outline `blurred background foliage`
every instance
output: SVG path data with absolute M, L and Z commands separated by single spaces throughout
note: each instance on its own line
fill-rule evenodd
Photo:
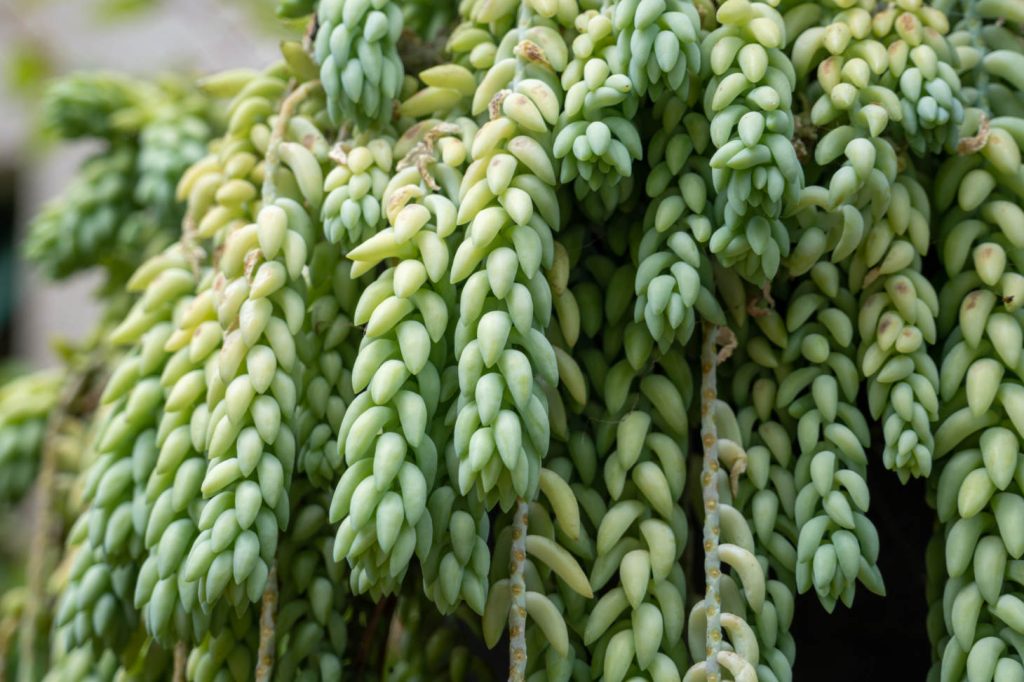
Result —
M 51 365 L 59 361 L 51 342 L 58 337 L 80 342 L 99 313 L 91 294 L 104 283 L 104 277 L 95 273 L 64 272 L 71 276 L 60 282 L 49 281 L 40 268 L 17 262 L 18 245 L 25 240 L 29 219 L 70 185 L 84 160 L 104 153 L 111 141 L 100 136 L 71 135 L 43 119 L 44 91 L 52 79 L 72 73 L 96 70 L 125 73 L 138 80 L 158 80 L 167 73 L 177 73 L 180 81 L 225 67 L 271 60 L 279 42 L 289 31 L 275 15 L 274 0 L 0 0 L 0 360 L 15 354 L 34 366 Z M 112 159 L 93 162 L 93 176 L 99 176 L 118 164 Z M 127 153 L 121 152 L 120 167 L 132 165 Z M 134 226 L 143 235 L 150 228 L 136 219 Z M 104 190 L 117 193 L 117 183 L 109 180 Z
M 0 679 L 7 679 L 19 660 L 19 626 L 29 605 L 42 608 L 35 647 L 43 657 L 50 623 L 46 605 L 64 581 L 62 569 L 32 577 L 32 566 L 57 567 L 69 521 L 78 515 L 80 476 L 91 455 L 83 448 L 96 415 L 97 400 L 114 352 L 104 341 L 112 321 L 124 312 L 124 280 L 147 255 L 175 237 L 180 227 L 181 207 L 174 197 L 174 185 L 182 170 L 205 153 L 206 142 L 220 124 L 220 113 L 193 85 L 199 74 L 229 66 L 270 60 L 287 31 L 275 14 L 275 0 L 0 0 L 0 530 Z

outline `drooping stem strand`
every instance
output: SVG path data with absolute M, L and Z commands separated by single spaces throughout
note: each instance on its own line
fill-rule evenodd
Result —
M 259 644 L 255 677 L 256 682 L 269 682 L 273 671 L 276 642 L 276 620 L 278 601 L 277 567 L 275 563 L 270 570 L 261 603 Z
M 320 80 L 312 80 L 295 87 L 282 102 L 272 131 L 265 158 L 265 174 L 262 189 L 262 198 L 265 204 L 273 202 L 277 195 L 275 176 L 281 162 L 280 155 L 280 144 L 284 140 L 288 122 L 292 117 L 299 104 L 312 93 L 321 87 Z
M 701 358 L 701 438 L 703 449 L 703 463 L 701 479 L 704 510 L 703 542 L 705 577 L 705 599 L 707 623 L 706 634 L 706 679 L 710 682 L 718 682 L 720 675 L 718 656 L 722 644 L 720 579 L 721 575 L 721 563 L 718 550 L 720 535 L 719 503 L 717 481 L 720 470 L 716 427 L 713 414 L 714 402 L 717 397 L 717 367 L 719 359 L 716 348 L 719 327 L 710 324 L 706 329 Z
M 514 519 L 510 563 L 510 584 L 511 604 L 509 616 L 510 653 L 509 682 L 522 682 L 525 678 L 527 659 L 526 634 L 526 590 L 525 585 L 526 539 L 528 527 L 529 509 L 528 503 L 520 498 L 517 502 Z

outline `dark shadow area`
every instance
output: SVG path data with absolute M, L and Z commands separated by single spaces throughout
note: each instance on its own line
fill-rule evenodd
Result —
M 17 206 L 16 205 L 18 177 L 14 169 L 7 167 L 0 167 L 0 359 L 10 355 L 13 335 L 13 323 L 15 314 L 16 292 L 16 276 L 18 247 L 16 229 Z
M 849 609 L 839 604 L 831 615 L 826 613 L 812 592 L 798 597 L 792 632 L 797 642 L 797 655 L 794 676 L 795 681 L 827 679 L 834 682 L 895 679 L 896 673 L 909 680 L 924 680 L 931 663 L 926 627 L 927 604 L 925 598 L 925 549 L 933 529 L 933 512 L 925 503 L 925 482 L 919 478 L 902 485 L 896 475 L 881 466 L 880 457 L 872 457 L 868 478 L 871 495 L 870 517 L 879 531 L 881 547 L 879 565 L 885 580 L 887 595 L 883 598 L 870 593 L 859 582 L 853 608 Z

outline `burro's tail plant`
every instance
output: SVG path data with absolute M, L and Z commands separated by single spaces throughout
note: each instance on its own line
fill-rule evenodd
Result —
M 865 590 L 884 597 L 882 529 L 902 527 L 871 502 L 877 480 L 924 478 L 935 534 L 919 564 L 927 573 L 932 681 L 1024 681 L 1024 12 L 1018 0 L 485 0 L 286 0 L 277 12 L 297 34 L 271 66 L 149 82 L 108 73 L 70 75 L 47 91 L 42 116 L 49 134 L 99 143 L 70 185 L 32 221 L 23 254 L 52 279 L 102 267 L 104 313 L 88 343 L 64 350 L 59 370 L 0 375 L 0 514 L 36 498 L 26 581 L 0 599 L 0 662 L 20 680 L 421 680 L 779 682 L 833 674 L 803 667 L 795 637 L 807 609 L 848 609 Z

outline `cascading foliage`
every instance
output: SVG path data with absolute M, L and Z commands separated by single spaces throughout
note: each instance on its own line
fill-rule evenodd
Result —
M 25 253 L 52 277 L 105 267 L 107 312 L 93 340 L 56 373 L 21 376 L 0 386 L 0 498 L 13 505 L 34 485 L 42 496 L 61 494 L 54 473 L 79 469 L 67 531 L 43 513 L 30 569 L 47 571 L 46 538 L 67 538 L 54 595 L 37 578 L 13 594 L 20 679 L 286 680 L 787 681 L 802 671 L 792 629 L 796 595 L 812 591 L 827 611 L 852 605 L 859 588 L 884 595 L 878 527 L 894 522 L 871 509 L 869 479 L 926 477 L 936 530 L 926 558 L 933 681 L 1024 680 L 1024 8 L 1018 0 L 471 0 L 435 6 L 422 0 L 287 0 L 277 14 L 307 27 L 270 67 L 216 73 L 194 86 L 85 73 L 63 79 L 46 97 L 45 125 L 64 138 L 97 137 L 105 146 L 32 224 Z M 77 466 L 66 466 L 69 430 L 79 434 Z

